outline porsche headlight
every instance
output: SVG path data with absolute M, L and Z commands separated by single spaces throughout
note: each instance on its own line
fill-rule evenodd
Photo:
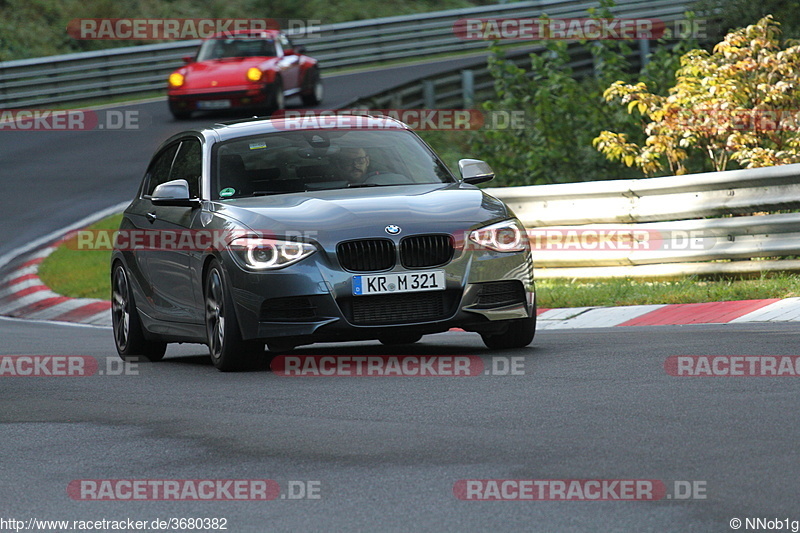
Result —
M 263 73 L 261 70 L 255 67 L 252 67 L 247 70 L 246 76 L 249 81 L 255 82 L 261 80 Z
M 168 81 L 171 87 L 181 87 L 184 83 L 185 78 L 184 75 L 178 72 L 173 72 L 169 77 Z
M 266 270 L 282 268 L 297 262 L 314 253 L 316 249 L 313 245 L 306 243 L 267 238 L 241 237 L 233 240 L 229 245 L 231 251 L 240 263 L 248 269 L 257 270 Z
M 497 223 L 478 229 L 472 231 L 469 236 L 469 240 L 483 247 L 500 252 L 513 252 L 525 250 L 529 247 L 529 242 L 525 233 L 525 230 L 521 223 L 515 219 L 512 219 Z

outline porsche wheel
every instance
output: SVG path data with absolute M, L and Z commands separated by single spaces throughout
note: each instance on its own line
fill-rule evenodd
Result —
M 191 118 L 192 112 L 184 109 L 180 109 L 170 103 L 169 108 L 170 112 L 176 120 L 187 120 Z
M 301 97 L 304 105 L 309 106 L 318 105 L 322 102 L 324 91 L 324 89 L 319 71 L 317 68 L 312 68 L 307 74 L 306 92 L 303 93 Z
M 265 115 L 268 116 L 277 111 L 282 111 L 285 107 L 285 96 L 283 90 L 282 80 L 278 75 L 272 85 L 267 88 L 267 103 L 265 107 Z

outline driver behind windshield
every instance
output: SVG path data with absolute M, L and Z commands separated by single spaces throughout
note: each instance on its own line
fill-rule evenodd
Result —
M 338 173 L 352 183 L 356 184 L 362 183 L 370 176 L 377 174 L 377 172 L 369 172 L 370 158 L 366 151 L 362 148 L 343 148 L 335 157 L 333 161 Z

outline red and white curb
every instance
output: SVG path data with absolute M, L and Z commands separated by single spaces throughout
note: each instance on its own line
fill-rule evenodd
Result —
M 800 298 L 788 298 L 701 303 L 627 306 L 621 307 L 594 307 L 551 309 L 540 309 L 537 318 L 537 330 L 553 329 L 594 328 L 628 326 L 681 325 L 696 324 L 719 324 L 749 322 L 785 322 L 800 321 Z
M 65 297 L 54 292 L 42 282 L 38 275 L 39 264 L 55 250 L 67 235 L 76 230 L 84 228 L 100 220 L 123 210 L 130 203 L 126 201 L 106 208 L 72 224 L 36 239 L 0 257 L 0 271 L 4 272 L 0 280 L 0 315 L 35 320 L 49 320 L 103 326 L 111 326 L 110 301 L 94 299 L 80 299 Z M 21 262 L 12 267 L 16 262 Z
M 103 326 L 111 326 L 110 301 L 95 299 L 70 298 L 55 293 L 41 281 L 37 274 L 40 263 L 58 247 L 60 241 L 28 256 L 23 263 L 0 280 L 0 315 L 35 320 L 47 320 L 69 322 Z

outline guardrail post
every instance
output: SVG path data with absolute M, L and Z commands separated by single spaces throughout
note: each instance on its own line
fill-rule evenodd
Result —
M 650 46 L 649 40 L 645 39 L 640 39 L 639 42 L 640 64 L 641 68 L 646 67 L 649 62 Z
M 471 109 L 474 104 L 474 72 L 471 70 L 461 70 L 462 86 L 463 108 L 466 109 Z
M 436 105 L 435 86 L 432 80 L 422 80 L 422 87 L 424 107 L 427 109 L 434 109 Z

